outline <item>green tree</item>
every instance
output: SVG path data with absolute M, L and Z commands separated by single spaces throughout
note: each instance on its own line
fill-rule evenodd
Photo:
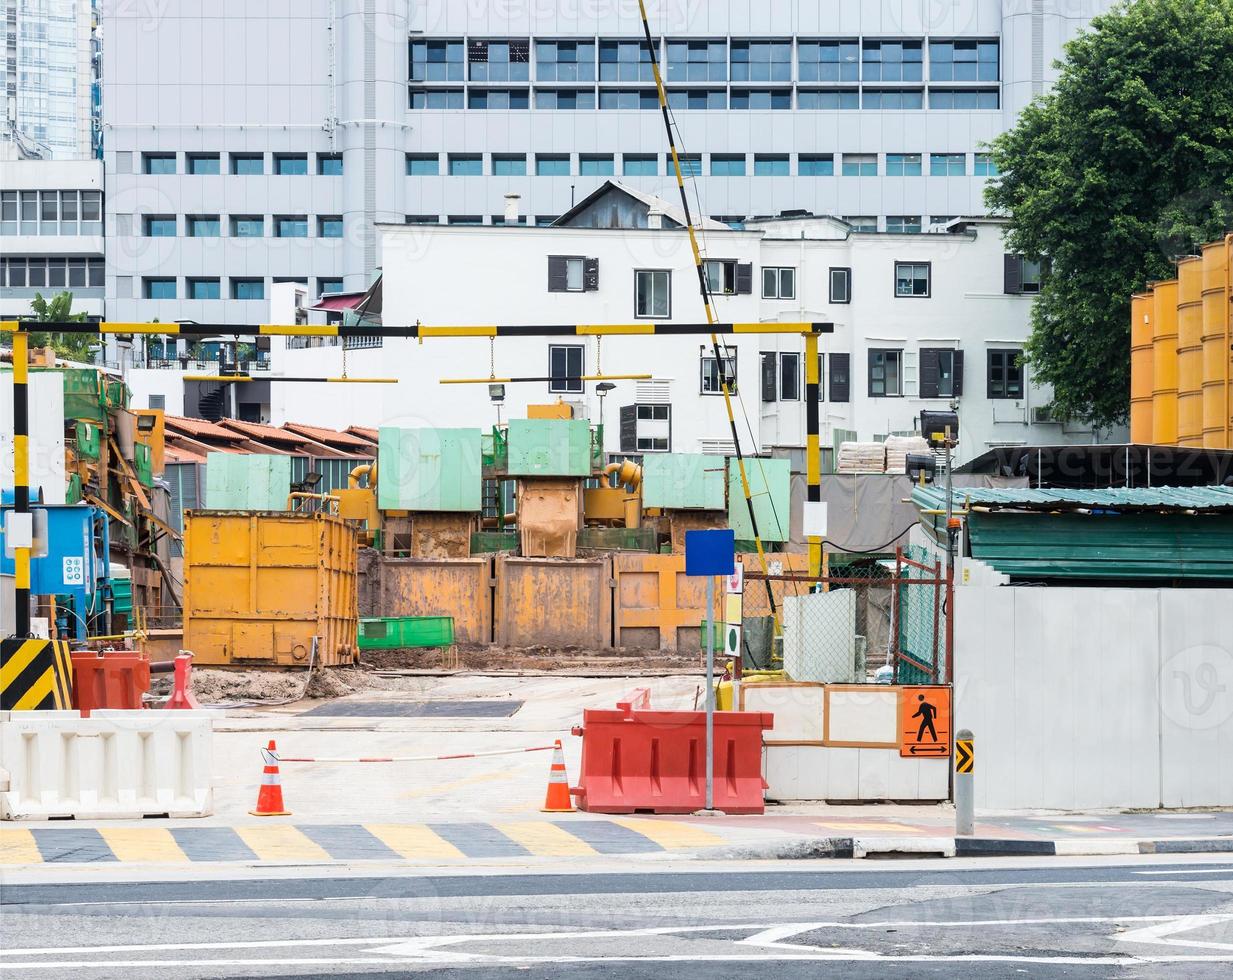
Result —
M 30 342 L 32 346 L 51 346 L 58 356 L 70 360 L 90 362 L 94 359 L 92 348 L 97 342 L 93 335 L 38 332 L 30 332 Z M 69 291 L 63 291 L 46 300 L 38 291 L 30 303 L 34 315 L 26 319 L 41 323 L 56 322 L 80 322 L 85 320 L 85 313 L 72 314 L 71 310 L 73 297 Z
M 1009 217 L 1008 247 L 1031 258 L 1048 257 L 1052 267 L 1033 310 L 1027 354 L 1036 378 L 1054 386 L 1056 408 L 1064 415 L 1106 427 L 1126 420 L 1129 406 L 1129 314 L 1131 294 L 1153 280 L 1173 277 L 1173 260 L 1233 228 L 1233 0 L 1133 0 L 1094 20 L 1089 30 L 1068 44 L 1057 85 L 1023 112 L 1016 127 L 998 137 L 990 149 L 1002 176 L 987 187 L 986 204 Z

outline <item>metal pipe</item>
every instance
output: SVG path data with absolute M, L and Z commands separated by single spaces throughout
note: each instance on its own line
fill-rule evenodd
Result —
M 369 489 L 375 489 L 377 482 L 378 464 L 375 462 L 367 464 L 361 464 L 352 469 L 348 476 L 348 489 L 361 489 L 360 479 L 367 476 Z
M 294 501 L 299 500 L 317 500 L 324 504 L 328 503 L 333 505 L 333 513 L 337 514 L 341 503 L 340 498 L 334 495 L 327 493 L 315 493 L 300 491 L 296 491 L 289 494 L 287 500 L 287 510 L 295 513 Z
M 439 384 L 472 384 L 554 382 L 583 381 L 581 382 L 628 380 L 653 380 L 653 374 L 594 374 L 574 377 L 534 376 L 512 377 L 483 377 L 448 379 L 439 379 Z
M 603 472 L 606 477 L 617 473 L 619 485 L 635 490 L 640 487 L 642 476 L 642 467 L 630 460 L 626 459 L 618 462 L 609 463 L 604 468 Z

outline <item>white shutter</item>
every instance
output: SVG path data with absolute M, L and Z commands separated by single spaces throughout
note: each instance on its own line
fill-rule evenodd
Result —
M 646 380 L 636 382 L 636 388 L 635 403 L 648 405 L 657 404 L 670 404 L 671 400 L 670 387 L 672 381 L 665 379 L 660 380 Z
M 918 357 L 918 352 L 904 350 L 903 355 L 903 396 L 908 397 L 917 397 L 919 382 Z
M 728 456 L 735 455 L 735 448 L 731 439 L 715 439 L 701 438 L 699 441 L 699 451 L 704 454 L 709 455 L 721 455 Z

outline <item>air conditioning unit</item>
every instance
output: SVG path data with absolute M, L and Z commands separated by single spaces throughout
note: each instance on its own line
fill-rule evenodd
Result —
M 1032 420 L 1033 424 L 1055 424 L 1064 421 L 1055 415 L 1053 405 L 1049 405 L 1036 407 L 1032 409 Z
M 735 455 L 735 450 L 734 445 L 731 439 L 715 439 L 701 438 L 699 441 L 699 450 L 702 454 L 711 455 L 716 455 L 731 456 Z

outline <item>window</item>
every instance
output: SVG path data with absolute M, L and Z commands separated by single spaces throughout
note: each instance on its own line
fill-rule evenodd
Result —
M 868 353 L 869 384 L 868 391 L 870 397 L 901 397 L 903 393 L 902 386 L 902 370 L 903 350 L 871 348 Z
M 667 270 L 635 270 L 635 316 L 639 318 L 666 318 L 670 316 L 671 305 L 670 301 L 671 273 Z
M 325 154 L 317 153 L 317 174 L 327 176 L 341 176 L 344 172 L 343 156 L 340 154 Z
M 798 59 L 799 81 L 804 82 L 842 82 L 859 80 L 859 66 L 858 43 L 854 40 L 836 40 L 832 41 L 798 41 Z
M 583 393 L 585 383 L 581 380 L 584 373 L 584 347 L 580 345 L 549 345 L 549 393 Z
M 411 109 L 445 110 L 462 109 L 464 104 L 463 89 L 411 89 L 409 99 Z
M 726 93 L 721 89 L 672 89 L 667 92 L 668 105 L 673 109 L 725 109 L 727 102 Z
M 264 280 L 260 278 L 238 278 L 234 277 L 230 279 L 231 298 L 241 300 L 261 300 L 265 299 Z
M 923 93 L 919 90 L 891 90 L 865 89 L 863 93 L 863 109 L 893 109 L 914 110 L 923 108 Z
M 599 284 L 598 259 L 579 256 L 548 256 L 548 292 L 577 292 L 598 290 Z
M 712 219 L 727 225 L 734 230 L 744 230 L 745 222 L 745 216 L 741 215 L 711 215 Z
M 1000 173 L 993 159 L 991 154 L 987 153 L 974 153 L 973 170 L 973 175 L 987 177 L 999 176 Z
M 855 110 L 860 108 L 859 93 L 857 89 L 816 90 L 799 89 L 797 96 L 797 103 L 798 109 L 809 110 Z
M 930 155 L 930 176 L 966 176 L 966 154 L 960 153 L 952 153 L 940 154 L 936 153 Z
M 221 233 L 219 215 L 189 215 L 186 219 L 189 237 L 219 237 Z
M 208 154 L 190 154 L 186 155 L 187 171 L 190 175 L 220 175 L 220 156 L 217 152 Z
M 143 281 L 143 294 L 146 299 L 176 299 L 176 280 L 172 278 L 161 278 L 145 277 Z
M 298 215 L 290 216 L 274 216 L 275 237 L 284 238 L 308 238 L 308 225 L 307 216 Z
M 991 399 L 1020 399 L 1023 395 L 1023 378 L 1022 351 L 1017 349 L 989 349 L 988 354 L 987 397 Z
M 483 176 L 483 159 L 481 154 L 448 154 L 448 174 L 452 176 Z
M 934 215 L 929 217 L 928 223 L 931 227 L 942 228 L 959 217 L 955 215 Z
M 623 154 L 623 176 L 658 176 L 658 168 L 657 159 L 654 154 Z
M 220 280 L 216 278 L 189 278 L 187 282 L 189 298 L 199 300 L 214 300 L 220 298 Z
M 471 226 L 483 224 L 482 216 L 478 215 L 448 215 L 446 224 L 453 225 Z
M 851 154 L 845 153 L 842 157 L 842 176 L 878 176 L 878 159 L 876 154 Z
M 609 154 L 579 154 L 579 176 L 611 176 L 615 173 L 613 156 Z
M 464 81 L 463 54 L 463 43 L 459 40 L 425 40 L 410 41 L 410 78 L 415 81 L 437 82 L 442 81 Z
M 467 47 L 468 76 L 470 81 L 529 81 L 529 41 L 525 39 L 497 41 L 469 41 Z
M 264 158 L 262 154 L 239 153 L 230 153 L 230 160 L 231 174 L 236 175 L 262 175 L 264 171 Z
M 845 216 L 843 220 L 849 224 L 854 232 L 867 233 L 876 233 L 878 229 L 878 219 L 874 216 Z
M 795 267 L 764 267 L 762 271 L 762 299 L 791 300 L 795 298 Z
M 775 39 L 777 40 L 733 41 L 731 47 L 731 77 L 734 82 L 792 82 L 792 44 L 790 39 Z
M 581 110 L 592 110 L 596 108 L 596 97 L 594 89 L 549 89 L 537 88 L 535 92 L 535 108 L 540 109 Z
M 526 154 L 492 154 L 492 172 L 494 176 L 526 176 Z
M 738 110 L 787 110 L 792 108 L 791 89 L 739 89 L 734 88 L 731 93 L 730 104 L 731 109 Z
M 406 174 L 410 176 L 434 176 L 439 175 L 439 155 L 435 153 L 408 153 L 405 158 Z
M 343 238 L 344 225 L 342 216 L 335 216 L 319 216 L 317 224 L 317 235 L 321 238 Z
M 963 368 L 963 351 L 954 349 L 922 348 L 920 354 L 920 377 L 919 390 L 921 398 L 950 398 L 962 396 Z
M 643 41 L 632 41 L 601 40 L 599 44 L 599 81 L 635 81 L 650 82 L 654 80 L 650 56 Z
M 236 215 L 231 217 L 231 237 L 264 237 L 264 217 L 257 215 Z
M 754 161 L 754 176 L 788 176 L 790 172 L 789 156 L 785 154 L 755 154 Z
M 536 78 L 541 81 L 582 82 L 596 81 L 596 50 L 594 41 L 536 41 Z
M 997 81 L 999 77 L 999 46 L 997 41 L 955 40 L 953 41 L 930 41 L 930 76 L 932 80 L 955 81 Z
M 930 296 L 931 284 L 931 263 L 917 263 L 895 262 L 895 296 L 901 297 L 926 298 Z
M 752 294 L 752 263 L 740 263 L 735 260 L 717 259 L 708 259 L 703 261 L 708 290 L 714 295 Z
M 1042 263 L 1019 255 L 1008 254 L 1004 255 L 1004 293 L 1009 294 L 1038 294 L 1041 288 L 1042 278 Z
M 931 109 L 975 110 L 980 109 L 998 109 L 1000 105 L 998 89 L 946 89 L 930 88 L 929 103 Z
M 922 81 L 922 43 L 918 41 L 864 41 L 862 53 L 862 72 L 864 81 Z
M 746 176 L 746 159 L 744 154 L 711 154 L 711 176 Z
M 145 219 L 145 236 L 150 237 L 175 237 L 177 233 L 177 218 L 173 215 L 147 215 Z
M 886 176 L 920 176 L 922 172 L 921 154 L 888 153 L 886 159 Z
M 601 89 L 599 95 L 599 106 L 601 110 L 611 109 L 634 110 L 632 109 L 651 110 L 658 109 L 658 97 L 655 89 Z
M 847 304 L 851 302 L 851 268 L 837 267 L 829 269 L 829 302 L 833 304 Z
M 440 215 L 432 215 L 406 215 L 404 219 L 404 223 L 413 225 L 422 224 L 440 224 Z
M 658 451 L 668 452 L 670 445 L 670 435 L 671 405 L 637 405 L 622 408 L 623 413 L 628 408 L 635 408 L 635 421 L 636 443 L 633 449 L 639 452 Z M 640 423 L 647 423 L 645 429 Z
M 17 191 L 0 191 L 0 235 L 15 235 L 17 231 L 18 212 Z
M 834 403 L 846 403 L 850 401 L 850 353 L 830 353 L 829 358 L 830 371 L 829 384 L 829 400 Z
M 516 219 L 512 222 L 507 221 L 504 214 L 491 216 L 491 224 L 494 226 L 503 226 L 508 224 L 519 225 L 527 225 L 527 215 L 518 215 Z
M 535 225 L 542 227 L 551 226 L 559 219 L 560 215 L 535 215 Z
M 143 169 L 145 174 L 154 175 L 168 175 L 177 173 L 176 153 L 144 153 L 143 158 Z
M 477 89 L 472 88 L 468 92 L 468 109 L 491 109 L 495 110 L 524 109 L 528 108 L 528 89 Z
M 703 81 L 727 81 L 727 43 L 723 41 L 682 41 L 668 40 L 667 45 L 667 83 Z
M 537 176 L 569 176 L 571 172 L 570 154 L 537 154 L 535 158 L 535 172 Z
M 800 399 L 800 388 L 801 354 L 794 352 L 763 352 L 761 356 L 761 399 L 765 404 L 779 400 L 786 401 L 795 401 Z
M 308 174 L 308 160 L 306 154 L 274 154 L 274 171 L 276 175 L 289 176 L 302 176 Z
M 798 158 L 798 175 L 803 176 L 834 176 L 834 158 L 832 154 L 801 154 Z
M 922 230 L 922 224 L 920 216 L 886 216 L 886 233 L 911 234 L 919 234 Z
M 725 380 L 729 386 L 730 393 L 735 393 L 737 384 L 737 347 L 721 345 L 721 353 L 723 360 L 723 378 L 720 377 L 713 347 L 701 347 L 700 382 L 700 393 L 713 395 L 722 394 Z
M 327 277 L 319 277 L 317 281 L 318 285 L 318 295 L 324 295 L 330 293 L 338 293 L 343 291 L 344 287 L 342 278 Z
M 682 177 L 702 176 L 702 159 L 700 154 L 678 154 Z M 671 154 L 665 154 L 665 162 L 666 172 L 669 176 L 676 174 Z

